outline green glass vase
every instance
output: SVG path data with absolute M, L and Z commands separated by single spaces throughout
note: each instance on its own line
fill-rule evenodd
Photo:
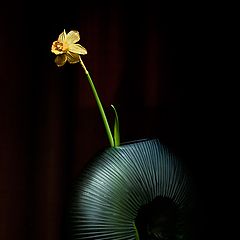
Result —
M 86 166 L 79 177 L 74 184 L 71 199 L 69 215 L 70 239 L 75 240 L 91 240 L 95 239 L 102 240 L 133 240 L 138 239 L 143 240 L 160 239 L 158 240 L 188 239 L 187 217 L 192 205 L 191 190 L 191 180 L 187 173 L 185 166 L 166 146 L 162 145 L 158 139 L 145 139 L 137 141 L 123 144 L 118 147 L 114 147 L 106 148 L 95 156 Z

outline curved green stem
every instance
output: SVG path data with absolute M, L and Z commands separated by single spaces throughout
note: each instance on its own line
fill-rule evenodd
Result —
M 113 138 L 108 122 L 102 105 L 96 89 L 90 75 L 85 66 L 80 56 L 79 55 L 80 62 L 87 76 L 88 81 L 90 85 L 94 96 L 98 107 L 103 120 L 103 121 L 106 131 L 111 147 L 114 147 L 114 142 Z
M 135 232 L 136 240 L 140 240 L 138 231 L 136 226 L 135 223 L 133 223 Z

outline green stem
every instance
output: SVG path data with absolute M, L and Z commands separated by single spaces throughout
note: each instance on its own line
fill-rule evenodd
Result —
M 136 240 L 140 240 L 138 231 L 136 226 L 135 223 L 133 223 L 136 236 L 135 234 L 136 238 Z
M 87 76 L 88 81 L 90 85 L 98 107 L 103 120 L 103 121 L 107 134 L 111 147 L 114 147 L 114 142 L 113 138 L 108 122 L 102 105 L 96 89 L 90 75 L 85 66 L 80 56 L 79 55 L 80 62 Z

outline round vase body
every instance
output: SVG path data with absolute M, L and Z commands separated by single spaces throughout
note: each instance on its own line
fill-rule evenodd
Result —
M 95 239 L 102 240 L 135 240 L 138 231 L 140 240 L 159 239 L 184 239 L 184 233 L 182 225 L 185 214 L 188 210 L 191 200 L 190 195 L 190 180 L 181 161 L 156 139 L 147 139 L 121 145 L 115 148 L 107 148 L 100 152 L 84 169 L 74 185 L 71 198 L 70 211 L 70 229 L 71 239 L 78 240 L 91 240 Z M 169 228 L 170 224 L 174 227 Z

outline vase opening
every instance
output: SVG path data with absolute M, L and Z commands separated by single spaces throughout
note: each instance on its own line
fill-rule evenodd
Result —
M 142 206 L 139 210 L 137 216 L 135 220 L 136 227 L 138 231 L 139 237 L 142 240 L 173 240 L 177 239 L 178 231 L 178 221 L 179 217 L 178 211 L 178 207 L 170 198 L 158 196 L 151 202 L 147 204 Z

